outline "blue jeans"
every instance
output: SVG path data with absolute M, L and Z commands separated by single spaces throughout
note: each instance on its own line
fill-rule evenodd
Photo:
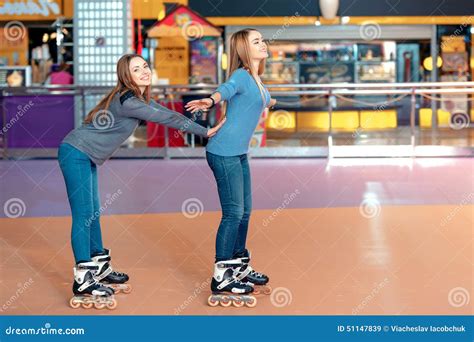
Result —
M 246 154 L 238 156 L 221 156 L 206 152 L 206 158 L 216 180 L 222 212 L 222 218 L 217 232 L 216 243 L 216 262 L 224 260 L 228 260 L 245 253 L 246 240 L 252 205 L 251 182 L 250 172 L 248 160 Z
M 90 261 L 92 256 L 103 252 L 102 240 L 100 222 L 100 203 L 98 191 L 97 174 L 97 167 L 86 154 L 80 151 L 71 145 L 64 143 L 59 146 L 58 157 L 59 164 L 65 180 L 68 197 L 72 215 L 72 223 L 71 240 L 74 256 L 76 263 Z

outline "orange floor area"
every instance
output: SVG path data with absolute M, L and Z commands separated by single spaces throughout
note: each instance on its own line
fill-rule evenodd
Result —
M 70 217 L 0 219 L 0 247 L 1 255 L 0 308 L 2 314 L 15 315 L 19 314 L 36 315 L 48 314 L 195 315 L 221 314 L 264 315 L 386 315 L 390 314 L 415 315 L 469 315 L 474 313 L 469 293 L 473 293 L 473 206 L 383 206 L 375 217 L 366 219 L 357 208 L 285 209 L 275 213 L 271 210 L 253 211 L 248 246 L 253 253 L 253 268 L 269 275 L 274 292 L 269 296 L 259 296 L 256 308 L 212 308 L 207 305 L 210 278 L 213 265 L 215 231 L 220 217 L 220 212 L 206 212 L 195 218 L 186 218 L 181 213 L 105 216 L 102 220 L 105 246 L 111 248 L 114 268 L 129 273 L 133 290 L 129 295 L 117 295 L 118 306 L 117 310 L 72 309 L 68 306 L 71 290 L 73 260 L 70 245 Z

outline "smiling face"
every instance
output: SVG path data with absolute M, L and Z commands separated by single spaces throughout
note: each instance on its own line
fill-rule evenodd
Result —
M 135 57 L 130 60 L 129 68 L 131 77 L 135 84 L 139 87 L 145 87 L 151 85 L 151 71 L 147 62 L 143 58 Z
M 267 46 L 265 42 L 264 43 L 263 38 L 260 32 L 251 30 L 248 35 L 248 42 L 250 57 L 252 59 L 256 59 L 260 60 L 268 57 Z

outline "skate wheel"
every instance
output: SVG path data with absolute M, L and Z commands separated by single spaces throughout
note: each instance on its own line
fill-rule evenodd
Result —
M 261 291 L 258 289 L 254 288 L 254 291 L 252 293 L 255 295 L 260 295 Z
M 106 303 L 107 309 L 112 310 L 114 310 L 117 306 L 117 301 L 114 299 L 110 300 L 107 304 Z
M 94 303 L 94 307 L 97 309 L 101 309 L 105 308 L 106 304 L 102 303 Z
M 251 308 L 255 307 L 257 303 L 257 299 L 254 297 L 250 297 L 248 301 L 245 302 L 246 306 Z
M 266 286 L 264 290 L 264 294 L 266 295 L 270 295 L 272 292 L 272 287 L 270 286 Z
M 208 305 L 212 307 L 217 307 L 215 306 L 219 305 L 219 301 L 217 300 L 215 300 L 214 296 L 210 295 L 212 296 L 209 296 L 208 301 Z
M 82 303 L 83 308 L 88 309 L 92 308 L 94 304 L 95 303 Z
M 71 308 L 76 309 L 80 307 L 81 306 L 81 302 L 79 301 L 75 298 L 71 298 L 69 302 L 69 303 L 71 307 Z
M 243 304 L 245 304 L 243 300 L 235 299 L 237 300 L 233 300 L 232 302 L 233 306 L 237 307 L 241 307 L 245 305 Z
M 131 285 L 128 285 L 127 287 L 122 290 L 124 294 L 128 294 L 131 293 L 132 289 Z
M 229 297 L 225 296 L 221 298 L 220 302 L 221 306 L 225 307 L 229 307 L 232 303 L 232 301 Z

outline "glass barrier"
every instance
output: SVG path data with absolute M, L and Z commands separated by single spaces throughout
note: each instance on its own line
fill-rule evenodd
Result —
M 472 102 L 474 91 L 474 82 L 446 82 L 442 83 L 322 84 L 313 85 L 283 84 L 268 86 L 272 97 L 277 99 L 277 105 L 262 116 L 251 141 L 251 155 L 255 157 L 326 157 L 448 155 L 472 155 L 473 139 L 473 127 L 470 122 L 474 116 Z M 86 114 L 110 88 L 106 87 L 60 86 L 17 88 L 1 88 L 1 125 L 0 142 L 4 158 L 55 156 L 55 150 L 66 133 L 81 124 Z M 122 157 L 203 157 L 207 139 L 188 134 L 150 122 L 141 122 L 134 134 L 123 144 L 115 156 Z M 160 86 L 153 87 L 152 97 L 159 103 L 186 116 L 206 127 L 213 127 L 224 114 L 223 105 L 217 105 L 208 112 L 202 112 L 193 115 L 184 109 L 184 104 L 192 100 L 209 96 L 217 85 L 200 84 L 195 85 Z

